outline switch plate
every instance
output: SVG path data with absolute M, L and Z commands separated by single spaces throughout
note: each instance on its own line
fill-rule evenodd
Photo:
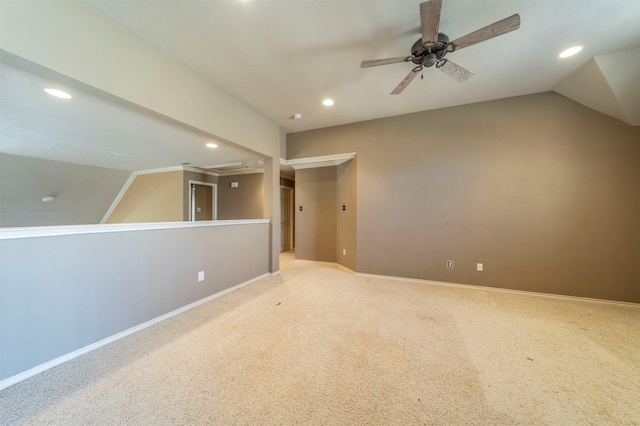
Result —
M 453 268 L 453 260 L 447 260 L 447 268 Z
M 199 282 L 204 281 L 204 271 L 200 271 L 199 273 L 198 271 L 198 280 Z
M 346 249 L 343 249 L 342 252 L 343 256 L 346 256 Z
M 481 271 L 479 272 L 483 271 L 483 263 L 477 263 L 477 271 Z

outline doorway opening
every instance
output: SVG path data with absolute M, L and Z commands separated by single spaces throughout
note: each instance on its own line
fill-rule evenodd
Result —
M 293 213 L 294 203 L 293 188 L 285 186 L 280 186 L 281 214 L 281 252 L 285 252 L 293 249 L 293 243 L 294 239 L 293 235 L 294 229 L 293 223 L 294 211 Z
M 217 185 L 212 183 L 195 181 L 190 180 L 189 182 L 190 188 L 189 211 L 189 220 L 192 221 L 217 220 Z

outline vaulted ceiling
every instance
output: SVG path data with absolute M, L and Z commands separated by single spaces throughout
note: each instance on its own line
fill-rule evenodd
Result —
M 481 0 L 475 1 L 443 0 L 440 27 L 452 40 L 516 13 L 521 17 L 521 29 L 449 54 L 449 58 L 475 74 L 468 82 L 459 83 L 433 68 L 424 69 L 422 80 L 417 78 L 400 96 L 389 94 L 414 65 L 403 63 L 365 69 L 359 68 L 362 60 L 409 55 L 412 44 L 420 37 L 419 0 L 385 1 L 250 0 L 204 1 L 128 1 L 90 0 L 93 4 L 127 27 L 180 60 L 273 120 L 288 132 L 292 132 L 463 104 L 554 90 L 592 108 L 634 125 L 640 124 L 640 3 L 636 0 L 537 0 L 525 1 Z M 557 58 L 560 51 L 575 45 L 585 46 L 578 55 L 564 59 Z M 331 108 L 320 104 L 325 97 L 336 101 Z M 294 121 L 293 114 L 302 114 L 302 119 Z
M 471 79 L 461 84 L 434 68 L 426 68 L 399 96 L 389 94 L 415 65 L 406 62 L 364 69 L 360 68 L 361 60 L 409 55 L 412 44 L 420 38 L 419 0 L 333 0 L 220 0 L 216 1 L 142 0 L 115 1 L 89 0 L 94 6 L 280 125 L 288 133 L 396 115 L 553 90 L 584 105 L 632 125 L 640 125 L 640 2 L 636 0 L 479 0 L 475 1 L 443 0 L 439 30 L 454 39 L 518 12 L 522 23 L 518 30 L 448 54 L 448 58 L 475 73 Z M 260 168 L 258 156 L 223 145 L 215 152 L 203 146 L 211 138 L 124 105 L 110 102 L 83 90 L 63 108 L 41 91 L 51 76 L 25 73 L 23 68 L 4 65 L 1 75 L 2 152 L 128 170 L 141 170 L 190 163 L 198 168 L 236 162 Z M 585 47 L 578 55 L 564 59 L 557 58 L 561 51 L 576 44 Z M 320 102 L 331 97 L 336 103 L 328 108 Z M 301 114 L 301 119 L 293 120 L 294 114 Z

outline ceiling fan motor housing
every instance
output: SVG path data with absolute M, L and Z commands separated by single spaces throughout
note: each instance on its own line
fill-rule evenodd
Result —
M 411 53 L 413 57 L 411 61 L 418 65 L 422 65 L 426 67 L 430 67 L 436 64 L 451 50 L 446 48 L 449 43 L 449 39 L 447 35 L 439 32 L 437 42 L 434 47 L 429 47 L 419 39 L 415 42 L 411 49 Z

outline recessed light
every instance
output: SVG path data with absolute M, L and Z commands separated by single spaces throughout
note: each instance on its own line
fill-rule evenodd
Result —
M 47 195 L 49 196 L 43 196 L 41 200 L 46 203 L 53 202 L 55 199 L 55 197 L 51 195 Z
M 303 116 L 299 113 L 297 113 L 292 116 L 294 120 L 300 120 L 302 117 Z
M 322 101 L 323 105 L 328 106 L 332 106 L 334 103 L 335 102 L 331 99 L 326 99 Z
M 71 99 L 72 97 L 71 95 L 67 93 L 60 90 L 49 88 L 45 88 L 44 91 L 53 96 L 64 99 Z
M 124 154 L 123 152 L 115 151 L 110 153 L 113 155 L 118 156 L 123 156 Z
M 218 146 L 217 144 L 213 143 L 207 143 L 206 146 L 210 148 L 217 148 Z
M 576 47 L 572 47 L 565 50 L 559 54 L 559 58 L 566 58 L 574 55 L 580 52 L 583 48 L 582 46 L 574 46 Z

